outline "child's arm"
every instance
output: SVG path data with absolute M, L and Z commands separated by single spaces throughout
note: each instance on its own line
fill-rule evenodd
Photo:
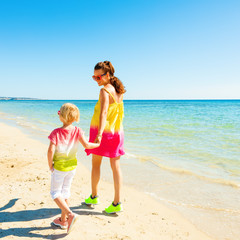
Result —
M 53 144 L 54 143 L 50 141 L 49 147 L 48 150 L 48 155 L 47 153 L 48 159 L 48 163 L 50 171 L 53 172 L 53 158 L 55 151 L 55 147 L 57 147 Z
M 100 146 L 100 143 L 92 143 L 87 141 L 84 135 L 85 134 L 82 134 L 79 140 L 81 144 L 82 144 L 85 149 L 91 149 L 96 148 Z

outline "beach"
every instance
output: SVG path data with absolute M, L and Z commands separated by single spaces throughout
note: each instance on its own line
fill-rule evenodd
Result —
M 62 230 L 56 227 L 51 226 L 52 220 L 61 213 L 52 200 L 49 193 L 50 185 L 50 173 L 48 169 L 46 154 L 48 145 L 30 137 L 19 129 L 15 127 L 0 123 L 0 151 L 1 171 L 0 176 L 1 182 L 0 231 L 0 237 L 4 239 L 87 239 L 155 239 L 204 240 L 212 239 L 198 229 L 178 212 L 168 208 L 149 196 L 130 187 L 124 185 L 122 191 L 122 201 L 124 208 L 124 212 L 114 215 L 108 215 L 103 212 L 104 208 L 112 201 L 113 193 L 113 184 L 101 180 L 100 184 L 99 193 L 101 197 L 101 204 L 92 209 L 81 204 L 90 193 L 90 172 L 81 163 L 81 158 L 79 161 L 76 175 L 73 182 L 71 191 L 70 206 L 73 212 L 80 215 L 71 233 L 67 235 L 66 230 Z
M 240 94 L 239 41 L 240 1 L 97 1 L 14 1 L 1 1 L 0 8 L 1 31 L 0 112 L 0 187 L 1 191 L 0 218 L 0 238 L 7 239 L 120 239 L 172 239 L 191 239 L 240 240 Z M 101 148 L 121 153 L 120 163 L 122 175 L 121 201 L 125 212 L 109 216 L 104 211 L 114 200 L 114 182 L 117 190 L 118 181 L 109 159 L 104 157 L 101 163 L 101 175 L 98 194 L 101 203 L 93 208 L 82 204 L 91 194 L 92 155 L 87 156 L 81 143 L 77 153 L 78 165 L 72 187 L 70 207 L 80 217 L 70 235 L 51 224 L 61 213 L 50 194 L 51 173 L 48 168 L 47 154 L 49 143 L 48 137 L 53 130 L 62 127 L 61 106 L 66 103 L 75 104 L 80 111 L 80 120 L 71 124 L 80 129 L 87 139 L 92 141 L 92 132 L 98 128 L 98 140 L 102 136 Z M 69 141 L 69 149 L 76 150 L 78 146 Z M 107 120 L 105 125 L 105 112 L 108 104 Z M 72 160 L 71 151 L 66 154 Z M 109 91 L 109 95 L 102 88 Z
M 240 172 L 240 158 L 239 111 L 240 101 L 223 100 L 215 101 L 168 101 L 164 100 L 148 101 L 137 100 L 124 102 L 125 110 L 124 125 L 126 154 L 121 158 L 121 166 L 123 174 L 123 199 L 128 203 L 133 189 L 139 193 L 141 197 L 136 197 L 137 193 L 131 199 L 141 202 L 143 195 L 179 214 L 206 235 L 219 240 L 238 240 L 240 232 L 239 228 L 240 220 L 240 184 L 239 180 Z M 47 137 L 53 129 L 61 126 L 57 114 L 58 109 L 64 102 L 72 102 L 80 108 L 80 123 L 74 124 L 83 129 L 87 138 L 91 119 L 96 100 L 38 100 L 16 101 L 0 101 L 0 123 L 4 124 L 1 130 L 8 126 L 13 127 L 32 140 L 37 141 L 42 148 L 31 153 L 34 158 L 29 160 L 29 149 L 24 141 L 19 153 L 14 151 L 18 145 L 8 148 L 11 152 L 4 155 L 2 161 L 9 164 L 19 160 L 20 154 L 26 154 L 20 159 L 23 163 L 33 161 L 38 155 L 44 172 L 45 184 L 49 183 L 50 176 L 47 172 L 46 153 L 49 142 Z M 91 156 L 86 156 L 84 149 L 80 146 L 78 156 L 79 164 L 77 177 L 82 177 L 85 171 L 84 179 L 86 183 L 82 184 L 80 179 L 73 182 L 81 187 L 86 187 L 84 191 L 76 195 L 76 202 L 71 206 L 80 206 L 82 201 L 90 195 L 91 183 L 90 184 Z M 99 194 L 102 202 L 104 196 L 108 197 L 104 203 L 97 207 L 102 211 L 110 204 L 113 198 L 112 172 L 107 158 L 103 158 L 101 170 L 101 182 L 110 183 L 106 193 L 102 193 L 102 183 Z M 28 165 L 21 168 L 20 174 L 25 170 L 29 171 Z M 35 182 L 28 181 L 28 184 L 42 183 L 35 178 Z M 13 171 L 18 169 L 10 165 L 9 170 Z M 45 193 L 50 199 L 49 188 Z M 130 193 L 126 192 L 126 187 L 131 188 Z M 145 208 L 148 203 L 137 209 Z M 2 189 L 7 189 L 8 185 L 4 185 Z M 165 222 L 160 217 L 160 224 Z M 37 172 L 32 173 L 36 178 Z M 51 207 L 56 208 L 53 202 Z M 3 205 L 8 204 L 7 200 Z

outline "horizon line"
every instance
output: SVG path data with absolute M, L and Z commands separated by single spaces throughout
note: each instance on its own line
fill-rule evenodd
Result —
M 99 99 L 48 99 L 42 98 L 44 99 L 38 98 L 20 97 L 0 97 L 0 101 L 22 101 L 26 100 L 47 101 L 64 101 L 68 100 L 73 101 L 96 101 Z M 171 101 L 181 101 L 200 100 L 240 100 L 240 98 L 200 98 L 192 99 L 188 98 L 190 99 L 125 99 L 122 101 L 147 101 L 166 101 L 164 100 Z

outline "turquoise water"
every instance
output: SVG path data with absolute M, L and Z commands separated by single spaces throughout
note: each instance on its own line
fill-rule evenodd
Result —
M 239 185 L 240 169 L 240 101 L 141 101 L 126 103 L 126 111 L 125 126 L 127 142 L 127 147 L 130 153 L 133 153 L 143 160 L 154 162 L 158 166 L 175 168 L 171 170 L 186 170 L 194 174 L 212 179 L 221 178 L 232 181 Z
M 232 236 L 239 236 L 240 214 L 240 100 L 135 100 L 124 101 L 125 113 L 124 123 L 126 155 L 122 159 L 122 166 L 125 184 L 135 187 L 176 208 L 200 228 L 210 235 L 219 239 L 238 239 Z M 47 137 L 50 131 L 61 124 L 56 113 L 64 102 L 72 102 L 79 107 L 81 116 L 79 126 L 88 134 L 91 119 L 96 101 L 92 100 L 61 101 L 37 100 L 33 101 L 0 101 L 0 118 L 14 123 L 40 136 L 47 142 Z M 205 221 L 206 217 L 211 218 L 212 225 Z M 90 161 L 88 160 L 84 163 L 90 168 Z M 112 180 L 110 174 L 108 180 Z
M 150 161 L 158 167 L 165 168 L 170 171 L 179 171 L 208 178 L 209 181 L 218 179 L 229 180 L 229 184 L 234 184 L 240 186 L 240 112 L 240 101 L 236 100 L 203 100 L 193 101 L 189 100 L 167 101 L 141 100 L 143 101 L 125 101 L 125 116 L 124 121 L 126 155 L 144 161 Z M 37 130 L 43 134 L 47 134 L 54 128 L 59 126 L 60 122 L 58 119 L 57 112 L 62 104 L 68 101 L 0 101 L 0 112 L 7 113 L 7 117 L 15 121 L 20 125 Z M 87 134 L 96 101 L 87 101 L 69 101 L 75 104 L 79 107 L 81 115 L 80 125 Z

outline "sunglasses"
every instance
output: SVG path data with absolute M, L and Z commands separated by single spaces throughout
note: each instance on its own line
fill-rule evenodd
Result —
M 107 74 L 107 73 L 104 74 L 96 76 L 94 75 L 92 76 L 93 80 L 97 81 L 101 80 L 103 76 Z

